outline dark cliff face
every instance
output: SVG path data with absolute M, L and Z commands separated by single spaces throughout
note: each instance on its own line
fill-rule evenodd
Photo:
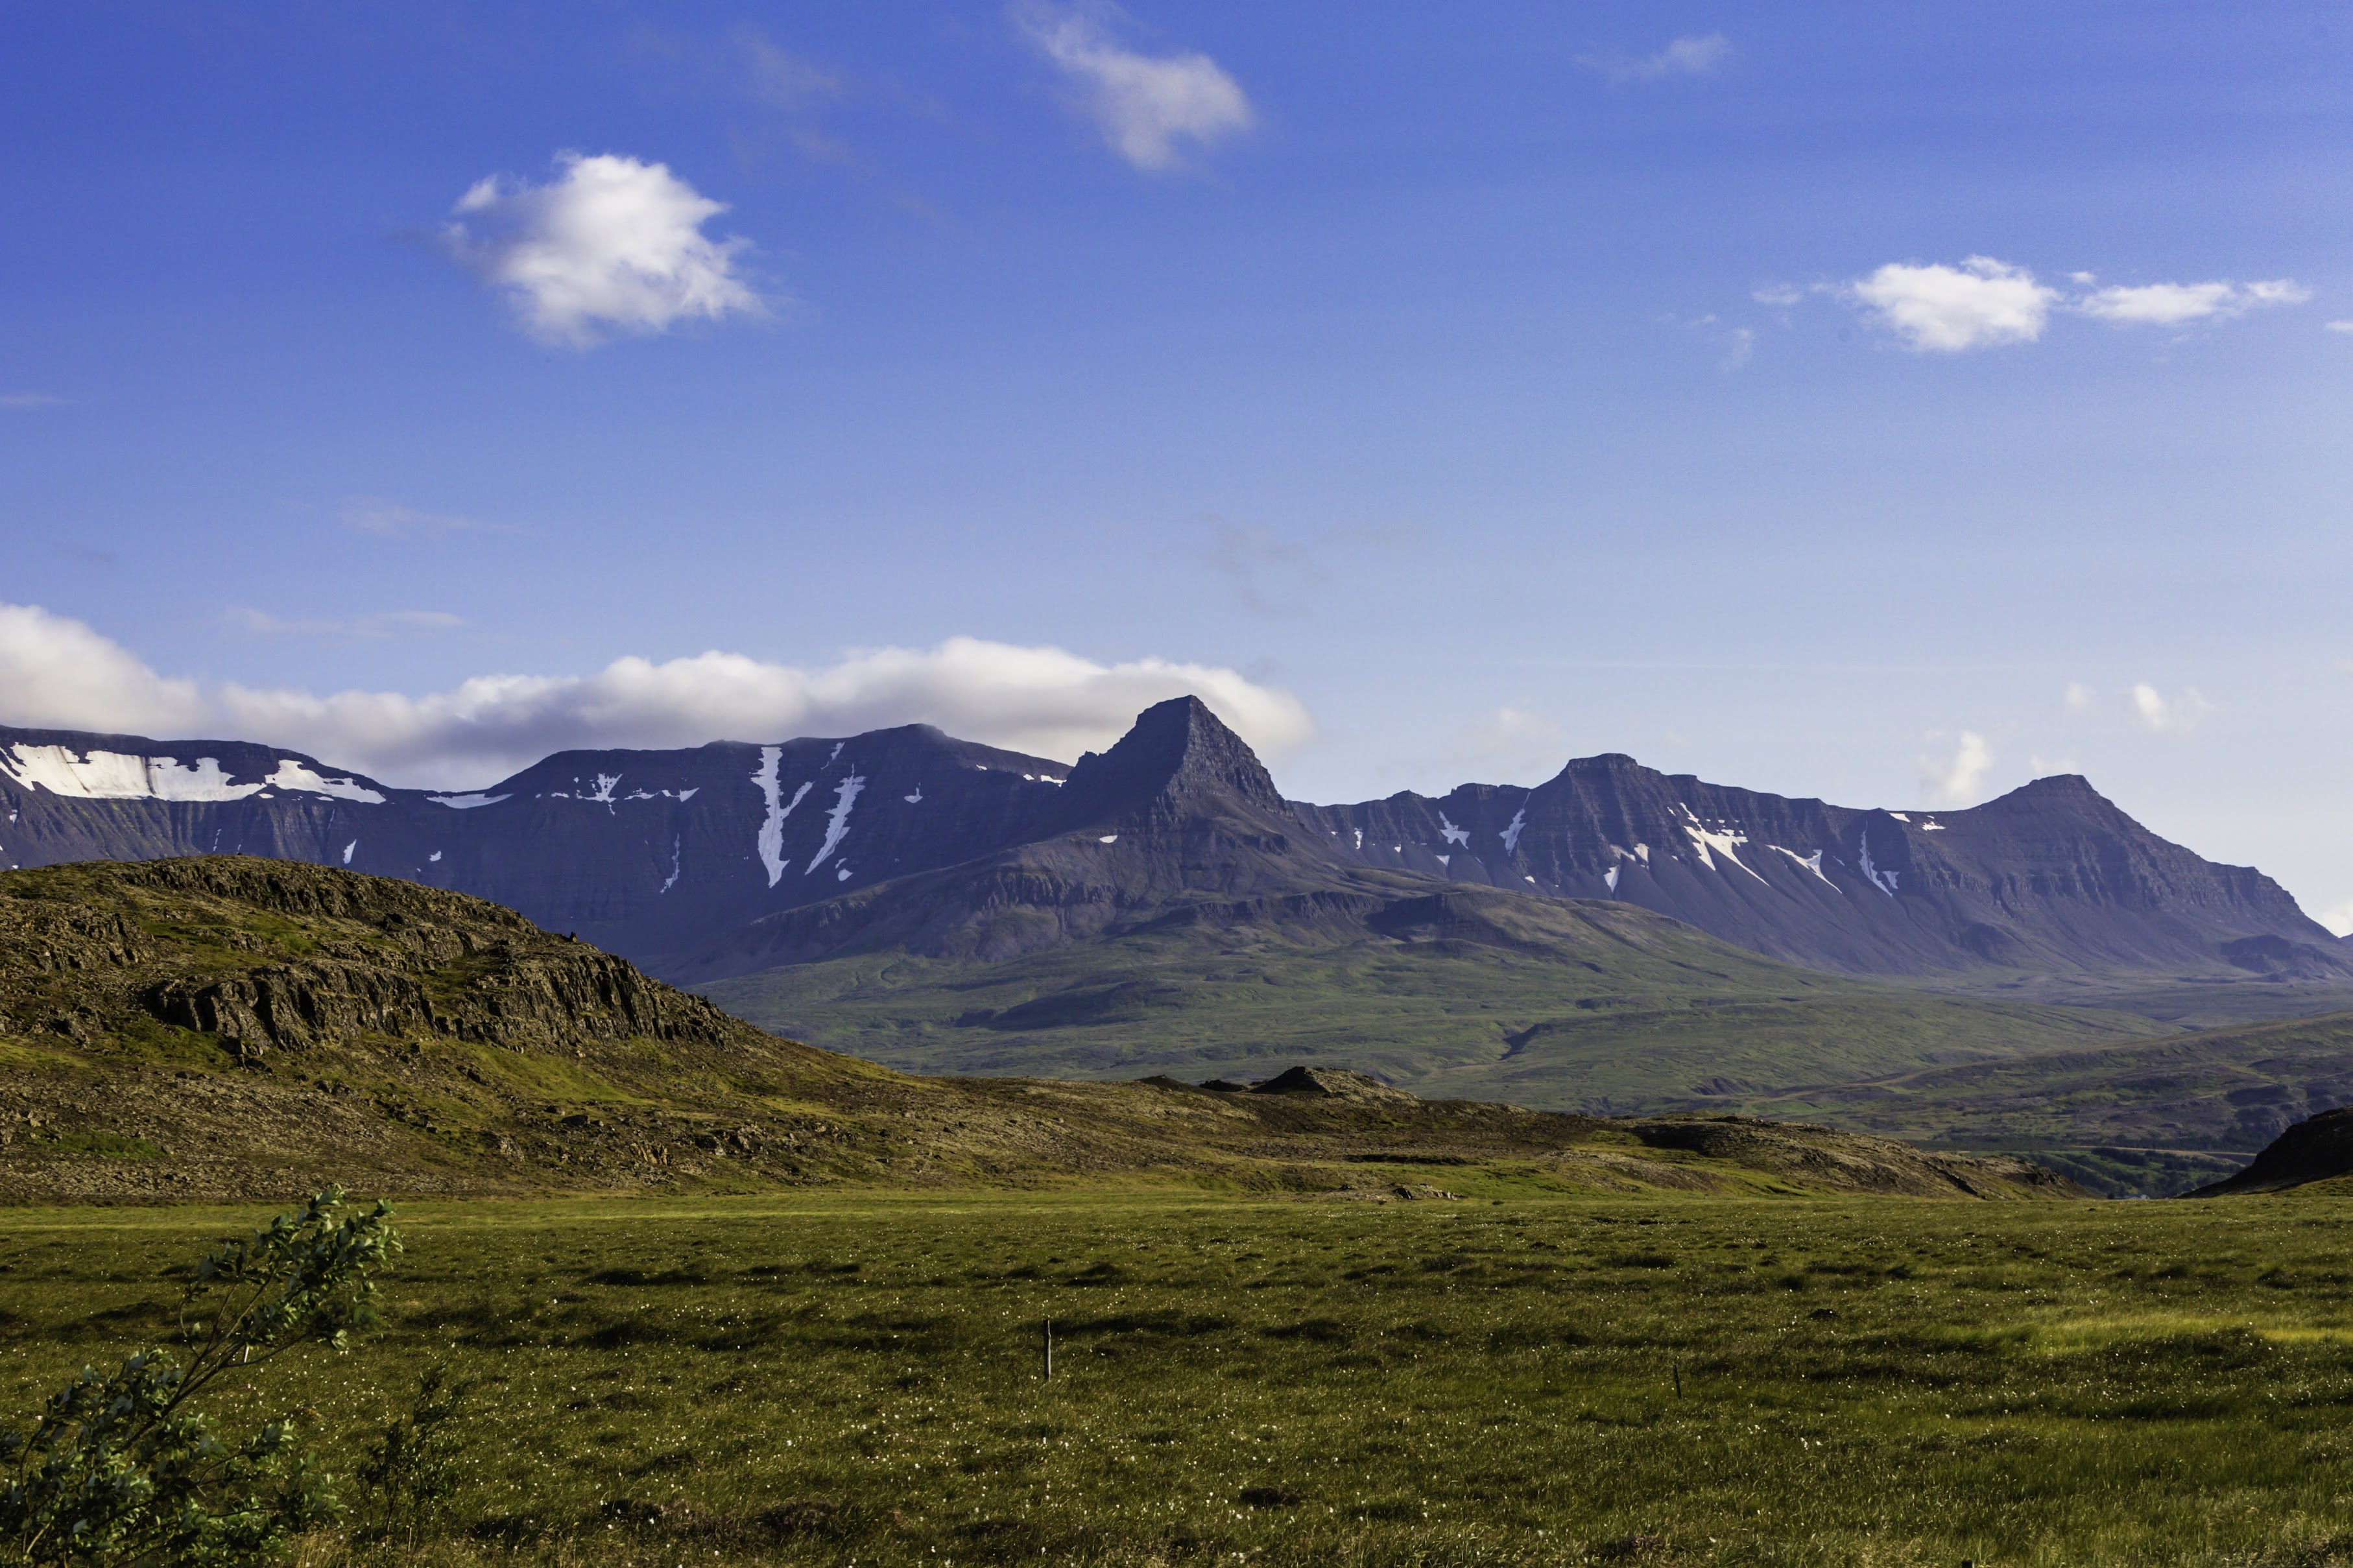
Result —
M 1535 789 L 1467 785 L 1436 799 L 1408 794 L 1351 806 L 1296 806 L 1297 818 L 1335 852 L 1361 862 L 1562 897 L 1624 899 L 1674 916 L 1742 946 L 1810 965 L 1859 973 L 1927 973 L 1986 965 L 2051 970 L 2178 969 L 2348 976 L 2341 949 L 2274 883 L 2253 869 L 2215 865 L 2148 832 L 2077 776 L 2042 779 L 1967 811 L 1903 812 L 1851 809 L 1661 774 L 1619 754 L 1577 760 Z

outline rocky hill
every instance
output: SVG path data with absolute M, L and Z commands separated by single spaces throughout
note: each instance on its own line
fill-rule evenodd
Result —
M 332 1179 L 407 1193 L 763 1188 L 821 1182 L 934 1185 L 1155 1179 L 1360 1198 L 1447 1195 L 1430 1173 L 1449 1168 L 1509 1170 L 1558 1191 L 1878 1192 L 1978 1198 L 2069 1196 L 2080 1189 L 2024 1162 L 1927 1153 L 1890 1140 L 1715 1115 L 1609 1120 L 1422 1100 L 1327 1067 L 1218 1089 L 1165 1079 L 1115 1084 L 913 1078 L 766 1035 L 591 946 L 480 900 L 400 881 L 248 857 L 213 857 L 0 873 L 0 1196 L 14 1200 L 281 1197 Z
M 2338 1107 L 2290 1125 L 2256 1154 L 2242 1171 L 2188 1195 L 2202 1197 L 2282 1191 L 2353 1175 L 2353 1107 Z

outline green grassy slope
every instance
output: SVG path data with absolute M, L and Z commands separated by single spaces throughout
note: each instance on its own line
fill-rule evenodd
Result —
M 2253 1026 L 2180 1035 L 2123 1046 L 1948 1068 L 1829 1088 L 1746 1097 L 1743 1106 L 1760 1114 L 1815 1118 L 1951 1147 L 2026 1152 L 2103 1190 L 2168 1194 L 2229 1173 L 2291 1123 L 2321 1110 L 2353 1102 L 2353 1012 Z
M 459 1417 L 459 1488 L 444 1511 L 403 1510 L 393 1540 L 312 1540 L 301 1562 L 409 1568 L 1058 1563 L 1100 1568 L 1556 1568 L 1580 1563 L 1911 1568 L 1943 1564 L 2341 1566 L 2353 1552 L 2353 1339 L 2344 1299 L 2353 1208 L 2300 1196 L 2132 1205 L 1536 1201 L 1495 1183 L 1471 1203 L 1366 1204 L 1139 1196 L 782 1194 L 744 1200 L 432 1204 L 402 1210 L 409 1250 L 386 1282 L 386 1327 L 344 1353 L 294 1357 L 226 1392 L 213 1413 L 233 1438 L 290 1409 L 345 1479 L 436 1359 L 477 1388 Z M 21 1425 L 75 1368 L 172 1337 L 181 1268 L 213 1240 L 262 1216 L 188 1211 L 0 1212 L 0 1420 Z M 1041 1329 L 1056 1323 L 1055 1377 L 1039 1378 Z M 375 1498 L 347 1479 L 357 1523 L 375 1517 Z
M 2145 1019 L 2096 1010 L 1939 996 L 1799 969 L 1716 942 L 1668 919 L 1620 904 L 1553 904 L 1494 895 L 1463 903 L 1473 918 L 1411 939 L 1306 944 L 1258 930 L 1178 925 L 987 965 L 872 955 L 782 968 L 699 988 L 729 1010 L 773 1030 L 912 1071 L 1029 1072 L 1071 1077 L 1258 1075 L 1295 1060 L 1318 1060 L 1375 1071 L 1419 1093 L 1506 1100 L 1530 1107 L 1618 1112 L 1710 1093 L 1733 1097 L 2144 1038 L 2157 1027 Z

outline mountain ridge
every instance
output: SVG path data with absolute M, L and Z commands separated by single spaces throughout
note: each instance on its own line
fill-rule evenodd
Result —
M 649 752 L 561 752 L 478 792 L 401 790 L 279 747 L 0 729 L 0 865 L 242 849 L 476 892 L 673 974 L 712 978 L 731 963 L 796 963 L 898 942 L 982 960 L 1098 936 L 1157 907 L 1165 919 L 1253 919 L 1352 932 L 1399 900 L 1468 883 L 1547 900 L 1603 899 L 1646 907 L 1752 951 L 1828 972 L 1905 977 L 2127 972 L 2190 978 L 2353 983 L 2353 948 L 2319 926 L 2260 870 L 2213 864 L 2147 831 L 2078 775 L 2055 775 L 1960 812 L 1841 807 L 1659 773 L 1620 752 L 1573 760 L 1538 786 L 1465 784 L 1450 793 L 1328 806 L 1285 800 L 1255 754 L 1197 698 L 1150 708 L 1117 743 L 1071 766 L 909 726 L 853 736 Z

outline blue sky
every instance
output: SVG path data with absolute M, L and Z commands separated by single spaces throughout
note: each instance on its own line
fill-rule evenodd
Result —
M 1264 744 L 1286 790 L 1320 800 L 1548 776 L 1567 756 L 1622 750 L 1672 771 L 1852 804 L 1962 804 L 2066 768 L 2203 854 L 2263 866 L 2341 929 L 2353 928 L 2348 411 L 2353 323 L 2353 14 L 2324 5 L 1846 6 L 871 4 L 19 7 L 0 58 L 6 210 L 0 243 L 0 720 L 277 740 L 406 782 L 479 783 L 548 744 L 767 738 L 909 720 L 1067 753 L 1171 689 L 1201 689 Z

